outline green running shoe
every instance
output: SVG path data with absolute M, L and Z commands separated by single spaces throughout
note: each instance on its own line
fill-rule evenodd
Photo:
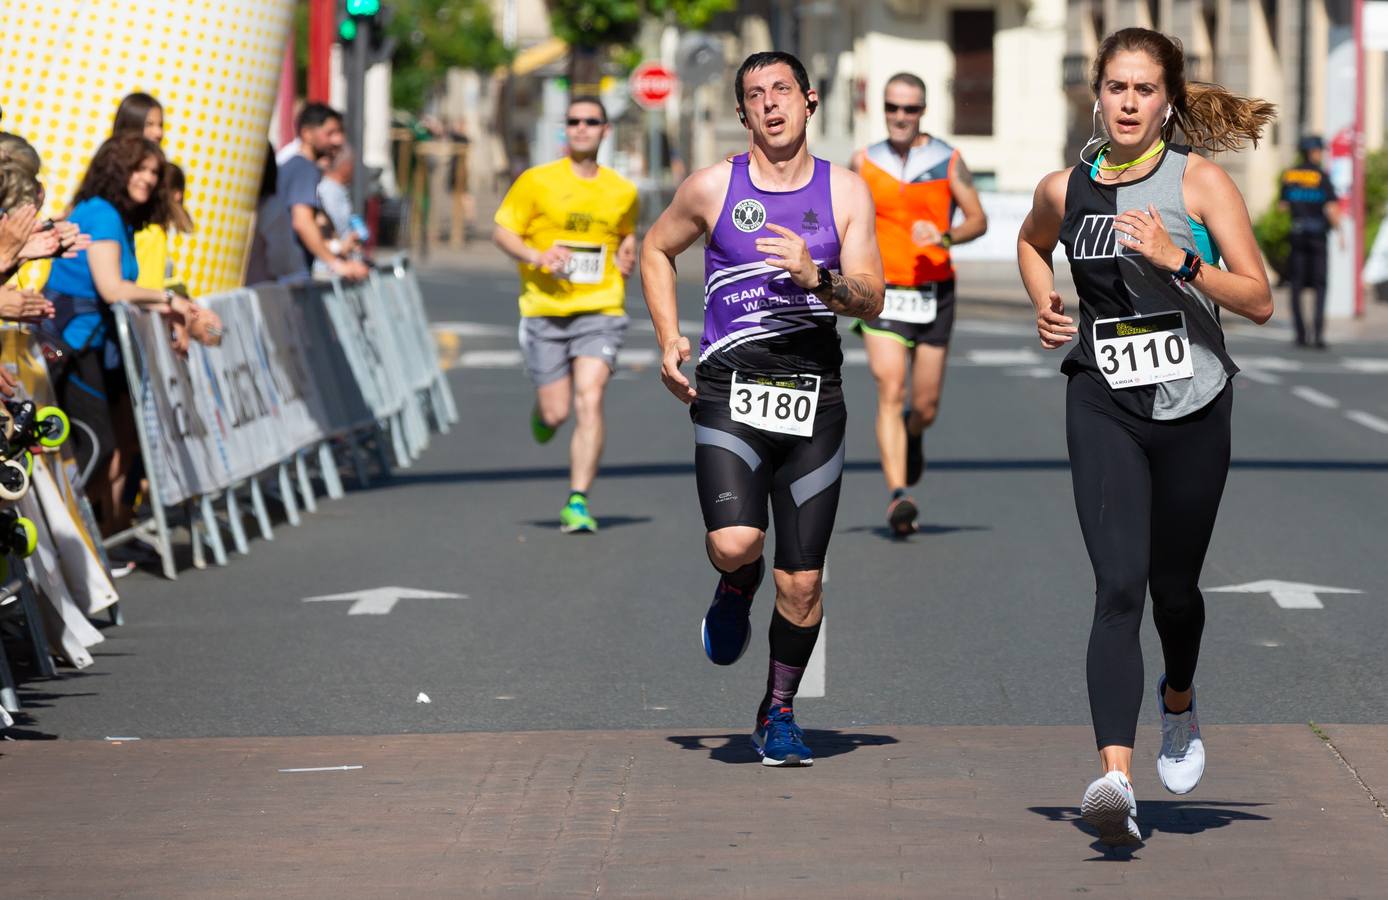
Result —
M 530 422 L 533 438 L 537 443 L 542 445 L 548 443 L 554 436 L 557 429 L 546 425 L 540 415 L 538 406 L 534 406 L 532 410 L 531 422 Z
M 599 525 L 589 512 L 586 500 L 583 495 L 575 493 L 570 495 L 567 505 L 561 510 L 560 517 L 561 525 L 560 529 L 562 533 L 596 533 Z

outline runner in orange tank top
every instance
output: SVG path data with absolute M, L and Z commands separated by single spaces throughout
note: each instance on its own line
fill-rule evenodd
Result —
M 885 84 L 884 101 L 888 138 L 855 154 L 852 167 L 870 186 L 876 207 L 876 227 L 887 285 L 885 306 L 881 317 L 854 325 L 863 336 L 871 370 L 879 388 L 876 433 L 884 475 L 890 495 L 887 517 L 892 534 L 901 538 L 916 531 L 917 505 L 905 490 L 919 481 L 924 464 L 922 433 L 936 419 L 954 316 L 954 273 L 949 249 L 983 235 L 988 225 L 972 177 L 959 152 L 944 141 L 920 131 L 926 92 L 924 82 L 914 74 L 898 73 Z M 962 213 L 962 221 L 952 225 L 956 208 Z

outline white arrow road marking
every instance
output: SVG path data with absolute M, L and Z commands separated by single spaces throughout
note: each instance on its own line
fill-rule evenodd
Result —
M 1286 609 L 1320 609 L 1325 608 L 1317 594 L 1363 594 L 1358 590 L 1273 580 L 1263 580 L 1246 584 L 1204 589 L 1213 592 L 1246 593 L 1263 593 L 1270 594 L 1279 607 Z
M 1366 412 L 1354 410 L 1345 412 L 1346 418 L 1381 434 L 1388 434 L 1388 422 L 1381 418 L 1372 414 Z
M 1339 406 L 1338 400 L 1313 388 L 1305 386 L 1295 386 L 1290 389 L 1292 394 L 1297 397 L 1319 407 L 1333 409 Z
M 467 595 L 396 587 L 382 587 L 373 589 L 324 596 L 305 598 L 302 602 L 333 602 L 354 601 L 348 611 L 348 615 L 388 615 L 401 599 L 468 599 Z

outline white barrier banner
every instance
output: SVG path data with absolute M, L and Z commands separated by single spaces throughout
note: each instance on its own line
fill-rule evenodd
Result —
M 162 506 L 173 506 L 200 495 L 215 494 L 278 465 L 316 443 L 369 427 L 400 428 L 405 456 L 415 456 L 429 440 L 425 408 L 441 382 L 422 305 L 411 275 L 402 262 L 360 285 L 313 283 L 290 288 L 267 285 L 221 293 L 200 301 L 218 314 L 225 329 L 220 347 L 210 348 L 194 343 L 185 359 L 172 351 L 165 321 L 158 315 L 123 306 L 119 314 L 128 321 L 138 365 L 136 391 L 151 458 L 148 462 Z
M 262 472 L 327 435 L 320 422 L 322 404 L 310 373 L 292 342 L 287 298 L 266 317 L 255 291 L 239 290 L 207 298 L 203 302 L 221 317 L 224 328 L 223 343 L 216 348 L 193 344 L 186 359 L 179 358 L 171 349 L 161 317 L 132 309 L 129 316 L 141 353 L 146 429 L 150 436 L 162 502 L 171 506 L 195 496 L 217 492 Z
M 180 359 L 173 352 L 161 317 L 132 309 L 121 309 L 117 315 L 125 314 L 139 361 L 140 384 L 131 386 L 138 393 L 143 412 L 142 423 L 150 442 L 146 466 L 152 470 L 159 488 L 159 500 L 166 506 L 173 506 L 199 494 L 217 492 L 229 483 L 227 454 L 212 426 L 214 406 L 206 375 L 197 381 L 188 360 Z

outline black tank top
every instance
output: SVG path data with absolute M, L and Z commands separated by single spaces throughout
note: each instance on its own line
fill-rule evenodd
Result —
M 1079 333 L 1061 368 L 1064 373 L 1094 378 L 1109 389 L 1096 360 L 1093 338 L 1095 320 L 1178 310 L 1184 313 L 1194 373 L 1192 378 L 1139 387 L 1109 390 L 1116 402 L 1143 418 L 1169 420 L 1194 413 L 1216 398 L 1238 368 L 1227 354 L 1217 306 L 1193 285 L 1173 283 L 1169 274 L 1117 242 L 1112 225 L 1116 214 L 1155 205 L 1176 246 L 1196 251 L 1197 247 L 1181 190 L 1189 147 L 1168 146 L 1154 170 L 1138 180 L 1115 185 L 1096 183 L 1088 166 L 1076 166 L 1069 176 L 1060 239 L 1066 249 L 1079 300 Z

